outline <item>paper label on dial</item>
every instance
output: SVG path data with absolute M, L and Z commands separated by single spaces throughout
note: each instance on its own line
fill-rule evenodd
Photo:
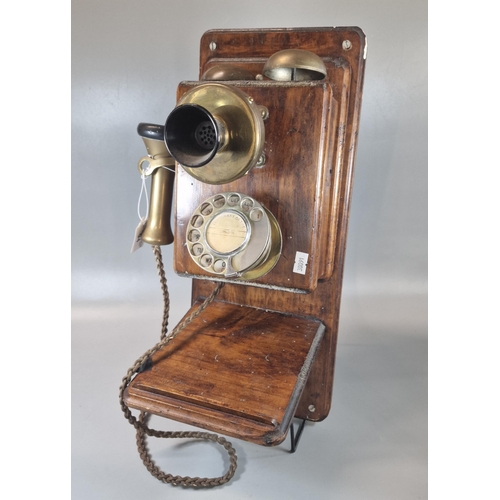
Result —
M 235 251 L 245 243 L 248 231 L 244 219 L 238 214 L 231 211 L 227 211 L 219 214 L 211 221 L 206 230 L 206 239 L 211 248 L 218 252 L 225 253 L 230 253 Z

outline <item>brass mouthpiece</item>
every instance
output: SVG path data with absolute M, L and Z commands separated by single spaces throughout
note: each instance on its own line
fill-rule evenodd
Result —
M 215 82 L 208 82 L 196 86 L 185 92 L 179 100 L 176 107 L 168 116 L 165 125 L 165 142 L 169 152 L 177 162 L 191 176 L 204 183 L 219 185 L 231 182 L 243 176 L 256 165 L 261 157 L 265 141 L 265 130 L 264 123 L 269 111 L 263 106 L 257 105 L 252 97 L 235 87 Z

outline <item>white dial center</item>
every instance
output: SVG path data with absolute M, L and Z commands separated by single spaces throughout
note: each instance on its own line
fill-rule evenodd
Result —
M 246 242 L 248 229 L 243 217 L 234 212 L 223 212 L 214 217 L 207 227 L 206 232 L 206 239 L 211 248 L 217 252 L 224 254 L 233 252 L 242 246 Z

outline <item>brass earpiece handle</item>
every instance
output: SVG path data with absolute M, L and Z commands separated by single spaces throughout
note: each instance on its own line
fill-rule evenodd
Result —
M 141 235 L 143 241 L 152 245 L 158 246 L 171 244 L 174 239 L 170 223 L 173 197 L 173 190 L 175 174 L 175 161 L 168 152 L 163 137 L 164 126 L 145 123 L 140 123 L 137 130 L 144 142 L 149 156 L 142 157 L 138 163 L 139 172 L 145 176 L 151 176 L 151 190 L 149 211 L 145 229 Z M 147 168 L 142 167 L 147 163 Z
M 141 237 L 143 241 L 149 244 L 158 246 L 171 244 L 174 239 L 170 224 L 175 173 L 167 168 L 160 167 L 154 169 L 151 175 L 151 186 L 150 205 L 147 223 Z

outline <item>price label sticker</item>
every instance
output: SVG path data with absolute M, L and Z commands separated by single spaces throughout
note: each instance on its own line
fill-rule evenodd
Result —
M 294 265 L 293 270 L 294 273 L 305 275 L 306 271 L 306 267 L 308 262 L 309 255 L 306 253 L 301 252 L 297 251 L 296 253 Z

